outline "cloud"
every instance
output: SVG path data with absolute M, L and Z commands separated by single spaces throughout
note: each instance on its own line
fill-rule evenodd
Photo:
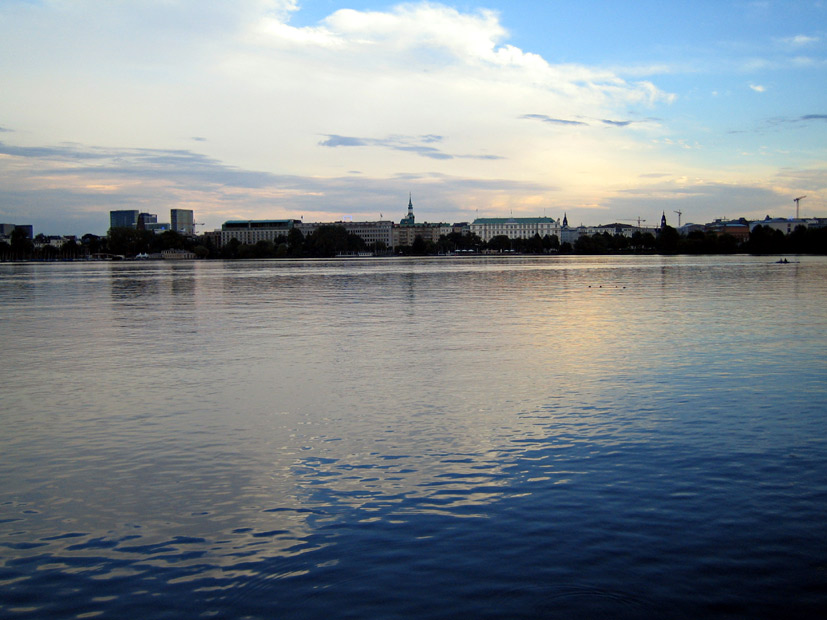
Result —
M 809 188 L 805 191 L 822 191 L 827 190 L 827 167 L 814 167 L 805 169 L 783 168 L 778 172 L 777 177 L 783 185 L 793 188 L 797 191 L 798 189 Z
M 443 160 L 458 158 L 490 160 L 503 158 L 495 155 L 459 155 L 446 153 L 435 147 L 425 145 L 442 141 L 442 136 L 434 135 L 425 135 L 417 137 L 395 136 L 382 139 L 364 138 L 334 135 L 328 135 L 326 140 L 319 142 L 319 146 L 330 147 L 377 147 L 406 152 L 412 152 L 424 157 Z
M 793 48 L 797 48 L 814 45 L 820 41 L 819 37 L 804 35 L 797 35 L 795 36 L 775 39 L 780 43 L 785 46 Z
M 468 218 L 467 209 L 488 205 L 487 196 L 518 211 L 525 205 L 537 202 L 537 196 L 557 189 L 552 185 L 493 177 L 481 179 L 454 176 L 436 172 L 408 173 L 376 178 L 354 170 L 335 177 L 303 176 L 242 169 L 193 151 L 176 149 L 139 149 L 85 146 L 76 144 L 50 147 L 15 147 L 0 142 L 0 214 L 4 220 L 34 224 L 37 231 L 52 234 L 104 233 L 108 225 L 108 210 L 135 209 L 159 214 L 162 222 L 170 208 L 194 208 L 199 221 L 206 221 L 208 229 L 217 227 L 226 220 L 236 218 L 296 217 L 301 214 L 314 214 L 315 219 L 340 218 L 344 212 L 374 219 L 378 212 L 391 213 L 396 206 L 403 216 L 409 189 L 421 197 L 417 210 L 431 221 L 443 221 L 446 208 L 455 214 L 454 219 Z M 422 141 L 437 141 L 438 135 L 423 135 Z M 55 204 L 61 205 L 60 211 L 52 211 Z
M 801 123 L 816 123 L 822 121 L 827 121 L 827 114 L 807 114 L 802 116 L 792 117 L 778 117 L 767 120 L 767 123 L 771 125 L 798 124 Z
M 554 118 L 541 114 L 524 114 L 518 118 L 532 120 L 538 120 L 546 123 L 558 125 L 579 126 L 587 126 L 588 123 L 580 121 L 565 119 Z
M 717 217 L 762 217 L 768 212 L 778 213 L 786 201 L 786 197 L 780 190 L 770 187 L 758 187 L 752 184 L 711 182 L 681 178 L 638 187 L 625 189 L 604 203 L 614 212 L 639 213 L 647 214 L 664 212 L 668 214 L 676 209 L 683 210 L 682 223 L 705 223 Z
M 766 88 L 761 85 L 751 84 L 750 83 L 749 88 L 756 92 L 762 93 L 765 92 Z
M 691 169 L 708 178 L 748 184 L 726 150 L 734 139 L 724 134 L 736 111 L 745 126 L 762 125 L 767 136 L 792 132 L 795 125 L 767 127 L 760 111 L 740 99 L 756 99 L 746 87 L 693 107 L 714 85 L 731 81 L 783 93 L 785 75 L 741 74 L 749 53 L 764 54 L 767 46 L 753 46 L 713 63 L 724 45 L 699 47 L 675 65 L 640 58 L 637 70 L 561 62 L 515 45 L 497 12 L 455 8 L 432 2 L 414 2 L 379 10 L 341 9 L 319 20 L 305 16 L 296 0 L 241 0 L 229 3 L 188 0 L 104 3 L 94 0 L 66 2 L 0 3 L 0 38 L 10 53 L 0 60 L 5 96 L 0 99 L 0 119 L 8 130 L 0 134 L 0 203 L 4 209 L 57 219 L 66 209 L 103 214 L 113 205 L 160 211 L 172 205 L 191 205 L 210 228 L 231 217 L 264 217 L 326 212 L 389 213 L 411 187 L 422 196 L 416 209 L 441 209 L 440 219 L 465 219 L 472 213 L 532 212 L 534 205 L 563 210 L 578 204 L 610 205 L 623 188 L 667 180 L 645 176 L 648 171 Z M 793 67 L 795 54 L 817 56 L 815 42 L 795 37 L 798 46 L 755 61 L 752 70 Z M 824 117 L 815 105 L 812 115 L 778 109 L 784 123 L 809 123 L 815 140 Z M 826 65 L 822 61 L 797 68 L 803 81 Z M 759 184 L 773 172 L 769 164 L 753 176 Z M 640 77 L 669 73 L 668 82 L 642 81 Z M 595 50 L 573 49 L 569 58 L 585 58 Z M 667 82 L 682 93 L 680 100 L 661 88 Z M 756 148 L 747 142 L 736 150 Z M 695 153 L 703 141 L 703 158 Z

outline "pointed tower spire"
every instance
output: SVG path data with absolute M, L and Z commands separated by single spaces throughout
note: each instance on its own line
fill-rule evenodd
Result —
M 412 226 L 414 225 L 415 221 L 413 210 L 412 199 L 410 191 L 409 193 L 409 200 L 407 214 L 405 218 L 400 222 L 401 225 Z
M 663 211 L 662 216 L 660 227 L 662 229 L 666 227 L 667 225 L 665 214 L 665 211 Z
M 568 227 L 567 215 L 564 211 L 564 216 L 562 224 L 562 227 Z

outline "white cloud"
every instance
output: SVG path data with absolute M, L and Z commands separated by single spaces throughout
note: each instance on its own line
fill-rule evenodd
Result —
M 97 0 L 45 0 L 38 4 L 0 5 L 0 37 L 9 53 L 0 54 L 5 96 L 0 98 L 1 141 L 14 147 L 51 147 L 76 142 L 79 152 L 100 149 L 114 154 L 103 162 L 79 158 L 61 163 L 73 172 L 58 174 L 42 156 L 25 158 L 11 149 L 0 160 L 0 177 L 15 180 L 16 197 L 35 186 L 73 197 L 81 209 L 105 208 L 99 188 L 125 187 L 124 193 L 106 190 L 108 204 L 148 204 L 153 200 L 202 202 L 203 220 L 215 226 L 217 217 L 288 215 L 296 210 L 321 213 L 347 203 L 349 212 L 360 213 L 360 200 L 373 211 L 391 212 L 395 188 L 406 198 L 408 188 L 430 188 L 444 213 L 468 214 L 471 207 L 536 212 L 536 205 L 607 204 L 607 197 L 653 167 L 651 157 L 674 158 L 676 167 L 700 145 L 692 138 L 664 140 L 670 121 L 669 106 L 676 102 L 684 119 L 687 99 L 661 90 L 653 76 L 668 74 L 675 85 L 685 72 L 654 62 L 629 69 L 553 63 L 539 54 L 513 45 L 498 13 L 487 10 L 468 11 L 428 2 L 404 4 L 380 11 L 338 10 L 317 23 L 299 26 L 300 5 L 296 0 L 240 0 L 231 3 L 188 0 L 101 3 Z M 180 154 L 149 168 L 145 152 Z M 765 86 L 751 83 L 752 89 L 763 93 Z M 768 68 L 760 59 L 752 69 Z
M 749 88 L 756 92 L 762 93 L 766 91 L 766 89 L 763 85 L 751 84 L 750 83 Z
M 777 39 L 778 42 L 785 46 L 793 48 L 797 48 L 814 45 L 820 41 L 820 38 L 815 36 L 801 35 L 802 34 L 794 36 Z

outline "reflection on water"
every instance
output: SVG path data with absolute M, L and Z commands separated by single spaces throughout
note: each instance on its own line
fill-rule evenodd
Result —
M 0 446 L 0 615 L 72 617 L 97 613 L 113 617 L 148 615 L 502 617 L 776 616 L 809 614 L 825 606 L 825 455 L 824 431 L 827 260 L 809 257 L 786 267 L 758 257 L 550 258 L 195 263 L 0 265 L 3 429 Z

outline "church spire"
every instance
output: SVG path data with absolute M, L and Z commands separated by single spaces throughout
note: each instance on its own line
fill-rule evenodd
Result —
M 562 227 L 568 227 L 567 215 L 564 211 L 564 216 L 562 224 Z
M 661 220 L 660 227 L 662 229 L 666 227 L 667 225 L 665 214 L 665 211 L 663 211 Z
M 406 217 L 401 220 L 400 224 L 407 226 L 413 226 L 415 222 L 415 217 L 414 217 L 412 201 L 411 193 L 409 191 L 409 200 L 407 213 Z

